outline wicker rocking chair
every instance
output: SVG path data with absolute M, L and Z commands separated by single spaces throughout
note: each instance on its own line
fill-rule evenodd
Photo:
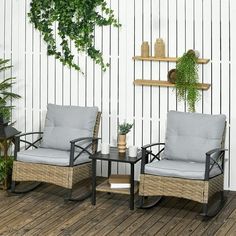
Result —
M 72 198 L 72 186 L 79 182 L 90 177 L 91 167 L 89 156 L 97 151 L 98 135 L 99 126 L 101 114 L 96 107 L 57 106 L 49 103 L 45 124 L 44 132 L 33 132 L 19 135 L 15 139 L 15 160 L 13 164 L 12 182 L 11 191 L 15 193 L 23 193 L 34 190 L 42 182 L 51 183 L 68 189 L 68 194 L 66 197 L 67 200 L 80 201 L 91 195 L 90 191 L 77 198 Z M 34 181 L 38 183 L 33 188 L 22 191 L 17 191 L 15 188 L 16 181 Z M 31 142 L 27 141 L 26 137 L 31 137 L 35 134 L 41 136 L 35 141 Z M 27 146 L 24 151 L 20 151 L 21 142 L 26 146 Z
M 195 114 L 180 112 L 170 111 L 167 116 L 167 126 L 165 143 L 158 143 L 147 145 L 142 147 L 142 158 L 140 184 L 139 192 L 140 198 L 140 208 L 148 208 L 152 207 L 158 203 L 162 196 L 173 196 L 192 200 L 203 204 L 203 216 L 208 217 L 213 217 L 219 212 L 225 201 L 223 193 L 224 165 L 224 153 L 225 119 L 225 115 L 215 115 Z M 215 207 L 208 208 L 212 195 L 219 196 L 219 204 Z M 148 205 L 144 203 L 151 196 L 159 196 L 153 204 Z M 160 147 L 156 155 L 152 150 L 155 146 Z

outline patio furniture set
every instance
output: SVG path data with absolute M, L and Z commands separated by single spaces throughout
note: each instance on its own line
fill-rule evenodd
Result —
M 203 204 L 203 216 L 215 216 L 222 207 L 225 200 L 223 192 L 224 164 L 224 144 L 226 117 L 222 115 L 211 115 L 170 111 L 167 115 L 167 125 L 165 143 L 154 143 L 143 146 L 136 157 L 129 157 L 128 152 L 123 156 L 119 155 L 117 148 L 111 148 L 110 154 L 102 154 L 98 149 L 98 133 L 101 114 L 96 107 L 61 106 L 49 104 L 45 123 L 44 132 L 34 132 L 16 135 L 14 139 L 15 147 L 11 191 L 17 193 L 24 193 L 17 191 L 16 182 L 35 181 L 36 185 L 32 189 L 27 189 L 23 192 L 31 191 L 42 182 L 51 183 L 69 189 L 65 200 L 80 201 L 90 196 L 92 204 L 96 205 L 96 191 L 112 192 L 130 195 L 130 210 L 134 209 L 135 203 L 134 198 L 137 191 L 139 198 L 138 208 L 149 208 L 155 206 L 163 196 L 172 196 L 189 199 Z M 120 162 L 130 164 L 130 189 L 110 189 L 107 181 L 97 186 L 96 181 L 96 166 L 97 160 L 108 161 L 108 178 L 111 174 L 111 162 Z M 72 196 L 73 185 L 89 177 L 92 181 L 92 190 L 77 198 Z M 134 165 L 141 160 L 141 170 L 139 186 L 134 179 Z M 214 196 L 217 196 L 218 204 L 209 210 L 209 205 Z M 148 199 L 156 196 L 155 201 L 150 204 L 146 204 Z M 29 140 L 25 137 L 39 136 L 36 140 Z M 157 147 L 158 152 L 154 152 L 153 147 Z

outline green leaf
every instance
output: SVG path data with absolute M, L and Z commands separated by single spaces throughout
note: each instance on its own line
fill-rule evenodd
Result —
M 107 7 L 106 0 L 72 0 L 68 1 L 50 0 L 44 0 L 40 1 L 36 0 L 32 0 L 30 4 L 30 11 L 28 14 L 30 21 L 41 33 L 44 40 L 47 44 L 48 55 L 54 55 L 56 59 L 59 59 L 63 64 L 76 69 L 76 70 L 81 71 L 74 59 L 75 57 L 71 50 L 71 45 L 73 44 L 79 53 L 82 52 L 86 52 L 97 64 L 101 65 L 101 68 L 105 71 L 108 66 L 103 60 L 102 53 L 94 47 L 94 36 L 95 28 L 110 25 L 117 27 L 121 26 L 115 17 L 113 10 Z M 56 34 L 55 35 L 54 28 L 57 24 Z
M 176 84 L 177 96 L 179 101 L 184 100 L 182 101 L 187 101 L 188 106 L 190 112 L 195 112 L 195 103 L 199 100 L 200 96 L 200 92 L 197 88 L 198 78 L 198 66 L 197 62 L 198 58 L 196 56 L 194 51 L 193 50 L 189 50 L 188 52 L 183 54 L 183 56 L 178 59 L 176 67 Z

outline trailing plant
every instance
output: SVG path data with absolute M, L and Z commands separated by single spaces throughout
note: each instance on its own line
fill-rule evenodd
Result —
M 100 64 L 104 72 L 109 64 L 105 64 L 103 60 L 102 54 L 94 45 L 94 35 L 95 25 L 100 27 L 110 25 L 117 27 L 121 26 L 120 25 L 114 15 L 113 11 L 107 5 L 106 0 L 66 0 L 62 1 L 58 0 L 32 0 L 30 11 L 28 14 L 30 21 L 42 34 L 44 40 L 47 44 L 48 55 L 54 55 L 56 59 L 59 59 L 63 64 L 81 71 L 80 67 L 76 63 L 71 48 L 71 44 L 74 45 L 78 52 L 84 52 L 96 62 L 94 63 Z M 55 25 L 57 29 L 55 34 Z M 58 43 L 58 37 L 60 40 Z
M 14 83 L 15 77 L 4 78 L 4 73 L 9 69 L 13 67 L 10 65 L 8 65 L 9 60 L 0 59 L 0 73 L 3 74 L 3 79 L 4 80 L 0 81 L 0 115 L 1 119 L 8 121 L 11 117 L 12 109 L 15 107 L 11 105 L 9 105 L 12 100 L 20 98 L 20 97 L 18 94 L 11 92 L 12 87 Z
M 187 101 L 188 107 L 190 112 L 195 112 L 195 103 L 199 100 L 200 96 L 200 92 L 197 88 L 198 78 L 198 66 L 197 62 L 198 58 L 196 55 L 195 51 L 191 50 L 187 51 L 189 52 L 183 54 L 183 56 L 178 59 L 176 67 L 176 82 L 175 80 L 176 85 L 178 100 L 182 100 Z
M 125 135 L 130 132 L 130 131 L 133 126 L 133 124 L 130 124 L 125 122 L 121 124 L 120 123 L 118 131 L 120 135 Z

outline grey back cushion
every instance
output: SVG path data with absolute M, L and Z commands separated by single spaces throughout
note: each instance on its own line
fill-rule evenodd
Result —
M 205 162 L 206 152 L 212 149 L 221 147 L 222 138 L 224 130 L 226 117 L 223 115 L 212 115 L 193 113 L 186 113 L 182 112 L 170 111 L 167 115 L 167 125 L 165 145 L 164 156 L 166 159 L 191 161 L 196 162 Z
M 86 137 L 93 137 L 93 133 L 97 115 L 98 111 L 98 107 L 90 107 L 68 106 L 63 106 L 51 104 L 48 104 L 47 108 L 47 112 L 43 137 L 41 145 L 42 148 L 50 148 L 64 150 L 70 150 L 70 141 L 77 138 Z M 88 140 L 79 144 L 85 147 L 88 142 Z

